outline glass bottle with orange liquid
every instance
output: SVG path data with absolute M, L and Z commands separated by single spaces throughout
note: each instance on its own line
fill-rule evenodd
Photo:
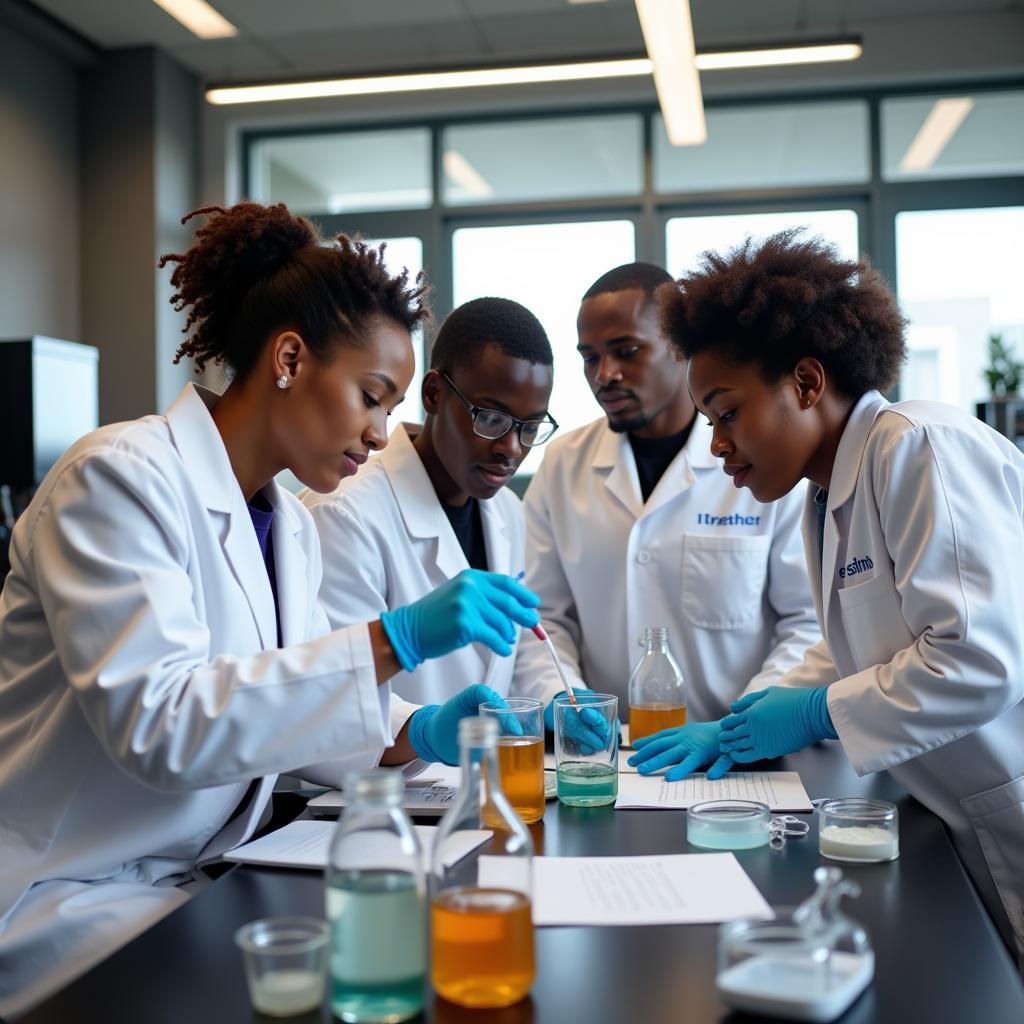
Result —
M 686 721 L 686 696 L 683 675 L 669 648 L 668 631 L 667 627 L 652 627 L 643 629 L 640 642 L 644 651 L 630 678 L 628 686 L 630 738 L 631 742 L 664 729 L 683 725 Z
M 529 833 L 501 789 L 497 754 L 498 724 L 491 716 L 464 718 L 459 724 L 461 774 L 458 795 L 440 823 L 433 848 L 431 879 L 431 973 L 433 986 L 440 996 L 463 1007 L 496 1008 L 515 1004 L 527 994 L 535 977 L 534 944 L 531 897 L 533 844 Z M 497 884 L 489 884 L 474 854 L 447 866 L 464 832 L 490 828 L 493 836 L 480 852 L 486 857 L 500 858 Z

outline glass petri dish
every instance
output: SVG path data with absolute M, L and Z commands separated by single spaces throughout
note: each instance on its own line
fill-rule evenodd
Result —
M 754 801 L 736 800 L 713 800 L 692 805 L 687 812 L 687 839 L 690 844 L 701 848 L 719 850 L 733 850 L 752 849 L 769 844 L 770 835 L 769 829 L 770 811 L 766 804 Z
M 824 857 L 845 863 L 880 863 L 895 860 L 899 855 L 898 811 L 895 805 L 886 801 L 861 798 L 840 798 L 826 801 L 819 805 L 819 852 Z

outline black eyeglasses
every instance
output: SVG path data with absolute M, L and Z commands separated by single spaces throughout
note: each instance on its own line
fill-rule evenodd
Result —
M 506 435 L 512 429 L 517 428 L 520 442 L 524 447 L 533 447 L 543 444 L 551 438 L 558 428 L 557 422 L 548 414 L 542 419 L 521 420 L 503 411 L 481 408 L 470 402 L 445 372 L 438 371 L 439 375 L 444 379 L 467 408 L 472 418 L 474 433 L 481 437 L 495 441 Z

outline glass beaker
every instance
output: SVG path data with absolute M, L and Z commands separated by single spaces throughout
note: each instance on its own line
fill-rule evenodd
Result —
M 243 952 L 246 977 L 253 1008 L 259 1013 L 274 1017 L 298 1016 L 319 1008 L 323 998 L 328 924 L 320 919 L 301 917 L 274 917 L 250 922 L 236 931 L 234 939 Z
M 544 776 L 544 744 L 543 704 L 536 699 L 507 699 L 506 706 L 484 702 L 479 708 L 480 714 L 491 717 L 497 722 L 499 730 L 497 745 L 501 789 L 524 823 L 531 824 L 543 818 L 545 807 Z M 487 826 L 501 827 L 500 819 L 484 816 Z
M 618 782 L 618 702 L 617 696 L 589 691 L 575 693 L 575 706 L 565 694 L 554 697 L 555 750 L 557 777 L 557 793 L 559 801 L 569 806 L 592 807 L 613 804 L 617 796 Z
M 327 915 L 331 923 L 331 1007 L 336 1017 L 353 1024 L 403 1021 L 416 1015 L 423 1005 L 425 965 L 425 880 L 420 842 L 401 804 L 404 788 L 404 777 L 396 770 L 379 769 L 347 775 L 344 787 L 347 805 L 331 843 L 326 872 Z
M 527 994 L 535 977 L 534 942 L 532 918 L 532 866 L 533 844 L 529 833 L 500 788 L 497 751 L 498 725 L 491 716 L 464 718 L 459 724 L 461 775 L 457 798 L 441 820 L 434 844 L 431 875 L 432 981 L 437 992 L 452 1003 L 471 1008 L 500 1008 L 517 1002 Z M 493 830 L 483 856 L 463 858 L 467 837 L 471 844 L 485 826 Z
M 644 650 L 630 677 L 628 688 L 630 743 L 666 728 L 677 727 L 686 724 L 686 696 L 683 675 L 669 648 L 668 629 L 663 626 L 643 629 L 640 642 Z

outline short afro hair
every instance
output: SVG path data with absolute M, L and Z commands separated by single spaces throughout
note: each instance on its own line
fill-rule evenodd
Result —
M 641 289 L 649 299 L 654 297 L 656 291 L 663 285 L 672 283 L 673 279 L 665 269 L 652 263 L 642 262 L 634 262 L 619 266 L 605 273 L 593 283 L 583 296 L 583 301 L 600 295 L 634 289 Z
M 440 327 L 431 349 L 430 368 L 447 372 L 472 364 L 488 346 L 494 345 L 506 356 L 548 366 L 553 366 L 553 354 L 547 334 L 536 316 L 522 305 L 512 300 L 496 297 L 483 297 L 466 302 L 450 313 Z
M 726 255 L 708 251 L 701 255 L 697 269 L 682 276 L 676 288 L 662 292 L 664 330 L 687 359 L 707 349 L 730 363 L 757 363 L 767 380 L 777 381 L 804 357 L 816 357 L 831 376 L 836 389 L 847 397 L 856 398 L 873 388 L 884 392 L 894 384 L 906 356 L 905 320 L 889 287 L 866 260 L 856 262 L 842 259 L 834 247 L 820 238 L 803 236 L 803 229 L 793 228 L 756 243 L 749 238 Z
M 286 327 L 297 328 L 312 351 L 325 359 L 337 343 L 364 348 L 372 321 L 383 317 L 411 331 L 430 317 L 424 274 L 392 273 L 385 267 L 383 243 L 375 249 L 362 240 L 340 234 L 327 245 L 317 225 L 291 213 L 284 204 L 265 205 L 243 201 L 229 208 L 207 207 L 190 212 L 181 223 L 203 214 L 209 217 L 186 252 L 165 254 L 158 265 L 175 264 L 170 280 L 176 290 L 171 300 L 177 311 L 189 310 L 183 333 L 191 335 L 179 346 L 174 362 L 190 356 L 198 373 L 211 361 L 226 365 L 240 381 L 254 368 L 268 333 Z

